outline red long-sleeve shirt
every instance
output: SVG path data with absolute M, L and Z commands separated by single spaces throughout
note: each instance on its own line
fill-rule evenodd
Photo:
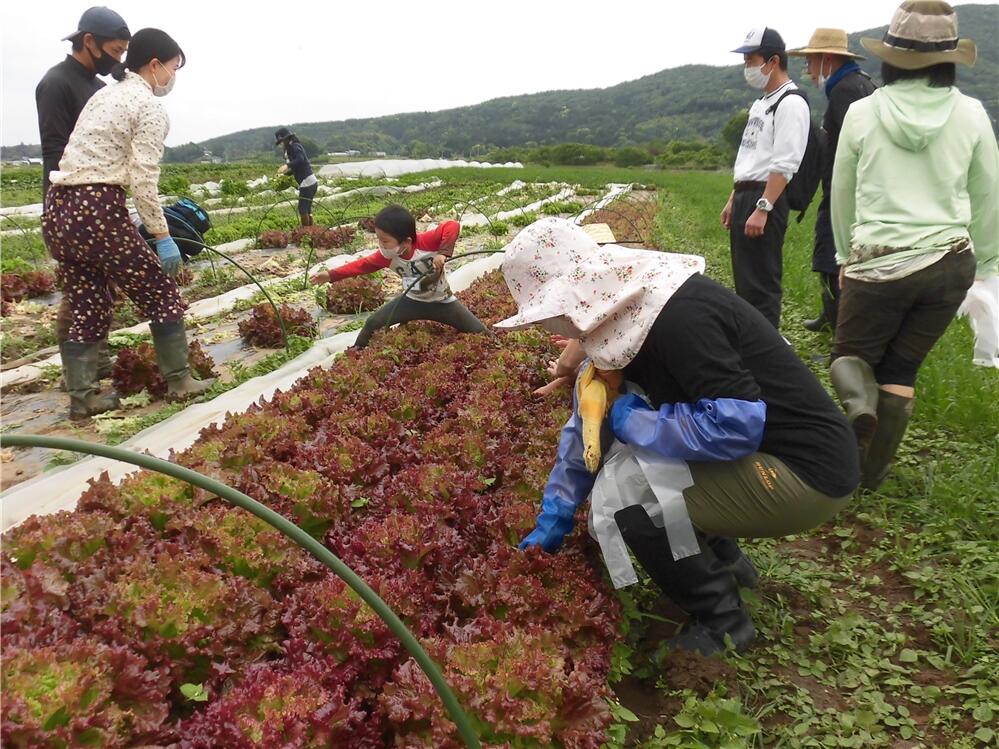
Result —
M 404 260 L 412 260 L 418 251 L 444 255 L 450 257 L 460 233 L 460 223 L 449 219 L 430 231 L 418 233 L 409 254 L 399 256 Z M 330 281 L 336 281 L 355 276 L 369 273 L 389 267 L 392 259 L 385 257 L 379 250 L 368 255 L 329 271 Z

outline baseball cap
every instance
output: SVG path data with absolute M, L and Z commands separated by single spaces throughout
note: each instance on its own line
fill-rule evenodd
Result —
M 104 6 L 96 6 L 88 9 L 81 16 L 77 30 L 64 37 L 63 40 L 70 40 L 82 33 L 89 33 L 95 36 L 111 39 L 122 39 L 127 40 L 131 38 L 131 34 L 125 21 L 118 13 Z
M 756 52 L 761 49 L 765 49 L 783 52 L 785 48 L 784 40 L 776 30 L 768 27 L 758 27 L 750 30 L 739 48 L 732 50 L 732 52 L 742 54 L 748 54 Z

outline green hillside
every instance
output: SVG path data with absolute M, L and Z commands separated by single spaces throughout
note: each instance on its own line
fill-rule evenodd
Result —
M 691 65 L 666 70 L 604 89 L 556 91 L 494 99 L 477 105 L 433 112 L 421 112 L 343 121 L 293 124 L 297 133 L 312 140 L 326 151 L 354 149 L 424 156 L 444 154 L 481 154 L 495 147 L 573 142 L 607 146 L 622 146 L 680 139 L 717 137 L 727 122 L 753 99 L 753 93 L 744 83 L 739 66 L 722 67 Z M 980 57 L 974 69 L 959 68 L 959 87 L 966 93 L 984 101 L 995 125 L 999 111 L 999 5 L 957 5 L 961 34 L 976 41 Z M 273 131 L 281 122 L 271 126 L 234 133 L 205 141 L 202 145 L 232 160 L 271 150 Z M 886 27 L 851 33 L 851 48 L 860 51 L 860 36 L 881 37 Z M 824 106 L 824 97 L 809 84 L 805 85 L 811 94 L 817 114 Z M 791 75 L 800 81 L 803 61 L 791 59 Z M 879 61 L 869 60 L 863 65 L 877 80 Z

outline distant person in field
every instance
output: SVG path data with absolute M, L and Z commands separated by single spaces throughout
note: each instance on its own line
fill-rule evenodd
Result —
M 314 173 L 304 147 L 296 135 L 286 127 L 281 127 L 275 133 L 275 147 L 282 147 L 287 163 L 278 168 L 278 174 L 284 174 L 290 171 L 298 186 L 298 209 L 301 225 L 305 227 L 313 225 L 312 205 L 318 190 L 318 180 Z
M 871 78 L 861 70 L 857 60 L 865 59 L 849 50 L 847 32 L 839 29 L 816 29 L 806 47 L 788 51 L 789 56 L 805 57 L 808 73 L 815 85 L 823 90 L 828 100 L 822 126 L 825 138 L 822 175 L 822 198 L 817 209 L 811 270 L 819 274 L 821 290 L 821 311 L 817 318 L 804 322 L 804 328 L 814 332 L 836 330 L 839 295 L 839 270 L 836 260 L 830 205 L 830 188 L 834 158 L 843 121 L 851 104 L 871 94 L 877 88 Z
M 76 31 L 63 38 L 71 43 L 71 52 L 64 60 L 48 70 L 37 86 L 35 91 L 43 164 L 42 198 L 44 203 L 50 184 L 50 172 L 57 170 L 64 151 L 81 112 L 91 96 L 106 86 L 98 77 L 109 75 L 113 67 L 120 62 L 127 49 L 131 34 L 123 18 L 111 9 L 104 7 L 91 7 L 81 17 Z M 63 295 L 56 318 L 55 329 L 57 342 L 61 344 L 68 339 L 72 318 L 68 297 Z M 99 380 L 111 376 L 111 362 L 106 339 L 100 342 L 95 385 L 99 388 Z
M 801 95 L 784 95 L 797 87 L 787 74 L 787 57 L 784 41 L 776 30 L 768 27 L 752 29 L 741 46 L 733 51 L 744 56 L 744 74 L 747 85 L 764 93 L 751 106 L 734 167 L 734 186 L 720 217 L 722 225 L 729 231 L 734 282 L 736 293 L 757 309 L 777 329 L 780 324 L 782 293 L 782 252 L 789 211 L 784 189 L 801 165 L 807 143 L 810 121 L 809 106 Z
M 850 106 L 842 126 L 831 184 L 832 218 L 842 291 L 831 373 L 832 381 L 856 433 L 862 456 L 862 487 L 876 489 L 887 475 L 912 413 L 917 373 L 921 363 L 949 325 L 974 280 L 996 277 L 999 254 L 999 150 L 989 117 L 980 101 L 961 94 L 955 85 L 957 64 L 974 65 L 977 51 L 973 42 L 959 38 L 955 10 L 945 2 L 905 2 L 896 12 L 883 40 L 861 39 L 865 49 L 882 60 L 883 88 Z
M 68 340 L 59 344 L 73 419 L 83 419 L 117 406 L 116 397 L 97 393 L 94 387 L 99 343 L 108 336 L 113 311 L 110 282 L 123 292 L 149 322 L 159 368 L 168 385 L 168 398 L 176 399 L 199 394 L 211 388 L 212 381 L 198 381 L 190 376 L 183 301 L 173 277 L 181 267 L 181 252 L 170 234 L 158 196 L 159 164 L 170 122 L 160 98 L 170 93 L 187 58 L 175 40 L 159 29 L 146 28 L 133 35 L 124 64 L 116 65 L 113 75 L 118 82 L 99 91 L 87 102 L 70 137 L 57 171 L 53 172 L 42 221 L 43 236 L 64 274 L 64 290 L 73 312 Z M 126 203 L 127 188 L 143 223 L 155 241 L 155 250 L 145 241 L 131 221 Z
M 401 205 L 389 205 L 375 216 L 375 232 L 379 246 L 378 251 L 342 266 L 313 276 L 313 284 L 330 283 L 387 268 L 399 276 L 403 284 L 403 293 L 372 313 L 367 319 L 355 342 L 355 348 L 363 350 L 376 330 L 398 323 L 416 320 L 427 320 L 447 324 L 461 332 L 470 333 L 486 332 L 486 328 L 452 293 L 444 272 L 444 263 L 451 257 L 460 232 L 460 224 L 456 221 L 445 221 L 430 231 L 417 233 L 415 217 Z

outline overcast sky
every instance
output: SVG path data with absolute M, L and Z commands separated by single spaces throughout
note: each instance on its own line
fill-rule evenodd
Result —
M 803 45 L 817 25 L 856 31 L 888 23 L 898 3 L 894 0 L 841 0 L 831 3 L 773 0 L 766 2 L 639 2 L 635 0 L 556 2 L 513 0 L 492 3 L 425 0 L 421 2 L 220 2 L 113 0 L 108 5 L 124 16 L 133 33 L 144 26 L 161 27 L 175 38 L 190 58 L 165 102 L 173 124 L 166 144 L 174 146 L 252 127 L 438 109 L 477 103 L 495 97 L 556 89 L 604 87 L 686 63 L 735 64 L 739 58 L 727 51 L 738 46 L 750 27 L 769 24 L 780 31 L 789 47 Z M 70 50 L 60 39 L 74 30 L 88 1 L 33 0 L 4 3 L 0 13 L 2 36 L 2 144 L 38 143 L 34 88 L 41 76 Z

